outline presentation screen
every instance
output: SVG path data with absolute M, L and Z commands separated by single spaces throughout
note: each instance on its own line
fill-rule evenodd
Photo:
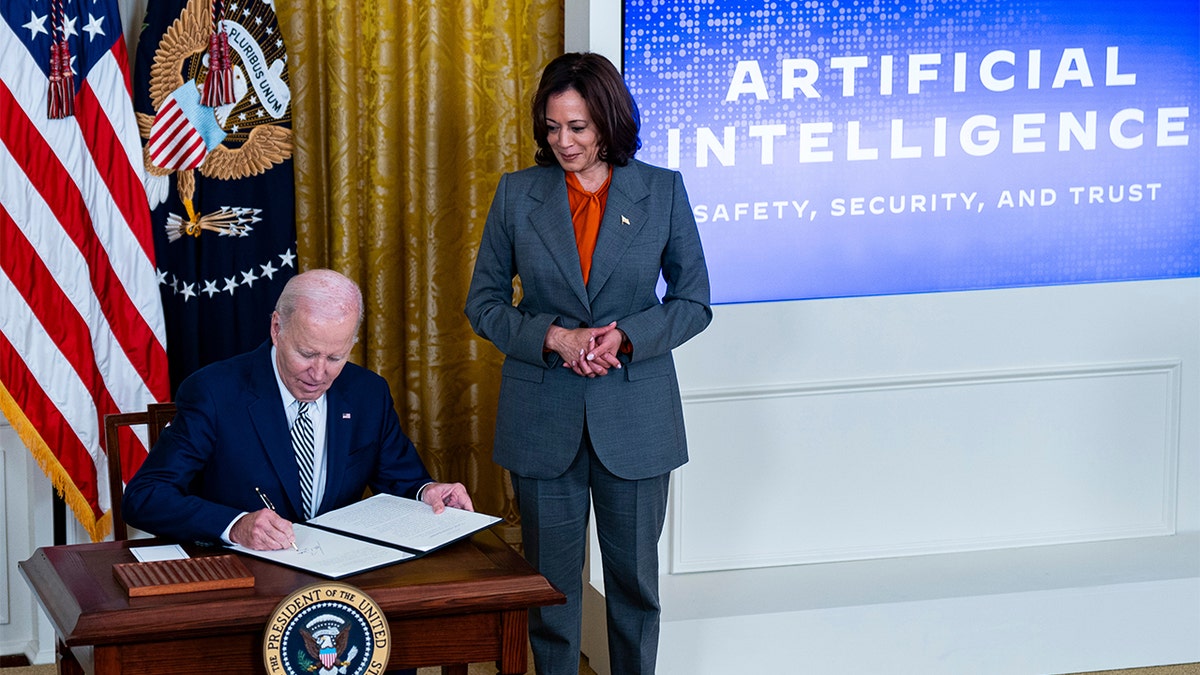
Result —
M 1200 83 L 1200 1 L 1105 0 L 804 0 L 757 2 L 738 0 L 624 0 L 623 73 L 641 111 L 643 146 L 637 158 L 682 172 L 703 241 L 716 303 L 845 297 L 1200 276 L 1199 163 L 1196 113 Z

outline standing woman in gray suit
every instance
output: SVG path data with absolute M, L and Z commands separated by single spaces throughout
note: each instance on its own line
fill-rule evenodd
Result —
M 530 636 L 538 675 L 575 675 L 579 668 L 583 569 L 590 498 L 593 502 L 603 563 L 611 672 L 627 675 L 654 672 L 659 634 L 658 543 L 664 524 L 670 472 L 688 460 L 679 389 L 671 351 L 703 330 L 711 320 L 709 279 L 697 227 L 680 174 L 632 159 L 640 146 L 638 109 L 616 68 L 600 54 L 568 53 L 547 64 L 532 103 L 536 166 L 501 177 L 485 224 L 465 309 L 474 331 L 505 353 L 495 434 L 494 460 L 510 471 L 520 511 L 525 555 L 533 565 L 569 598 L 566 605 L 532 610 Z M 520 277 L 521 300 L 514 305 L 513 277 Z M 667 284 L 661 299 L 657 291 L 660 274 Z

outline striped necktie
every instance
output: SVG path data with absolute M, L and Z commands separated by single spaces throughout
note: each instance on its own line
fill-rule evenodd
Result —
M 309 417 L 307 409 L 310 403 L 298 401 L 298 413 L 291 430 L 291 435 L 298 465 L 303 507 L 303 515 L 305 519 L 312 516 L 313 473 L 314 465 L 314 435 L 312 421 Z

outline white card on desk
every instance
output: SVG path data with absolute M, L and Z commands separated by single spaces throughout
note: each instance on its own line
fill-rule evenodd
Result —
M 166 560 L 176 560 L 189 558 L 188 554 L 178 545 L 162 545 L 158 546 L 152 546 L 134 547 L 130 549 L 132 553 L 139 562 L 146 562 Z

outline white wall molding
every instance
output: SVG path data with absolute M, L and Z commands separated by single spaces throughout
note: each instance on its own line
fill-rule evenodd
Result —
M 1174 359 L 1140 362 L 1075 364 L 939 373 L 927 373 L 903 376 L 873 377 L 828 381 L 777 383 L 769 385 L 741 386 L 727 386 L 703 389 L 695 388 L 683 390 L 681 398 L 686 405 L 738 400 L 806 396 L 816 396 L 871 391 L 937 388 L 979 384 L 1106 377 L 1146 373 L 1164 374 L 1172 378 L 1178 397 L 1178 376 L 1182 362 Z
M 832 381 L 686 390 L 684 401 L 694 461 L 677 472 L 673 495 L 670 561 L 672 573 L 853 560 L 1167 535 L 1176 532 L 1181 365 L 1179 360 L 1078 364 Z M 712 499 L 728 485 L 762 485 L 762 492 L 747 499 Z

